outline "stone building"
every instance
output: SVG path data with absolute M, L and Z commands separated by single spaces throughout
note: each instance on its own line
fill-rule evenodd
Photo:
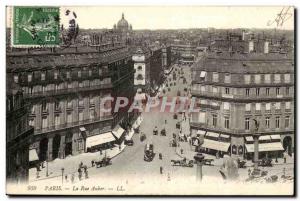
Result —
M 6 107 L 6 144 L 7 148 L 6 155 L 6 170 L 7 180 L 11 182 L 15 182 L 20 183 L 28 181 L 29 170 L 30 154 L 29 148 L 32 138 L 34 131 L 33 127 L 28 125 L 28 112 L 29 108 L 24 101 L 23 96 L 22 90 L 17 83 L 14 83 L 13 77 L 7 77 Z
M 261 54 L 257 53 L 245 54 L 233 54 L 224 52 L 219 54 L 210 54 L 203 60 L 199 61 L 192 69 L 192 88 L 191 92 L 193 97 L 197 97 L 200 109 L 200 113 L 193 113 L 190 124 L 193 135 L 205 135 L 205 140 L 203 146 L 206 151 L 216 154 L 222 154 L 227 153 L 243 157 L 252 157 L 253 151 L 253 135 L 256 131 L 255 121 L 258 122 L 258 129 L 257 133 L 260 134 L 260 157 L 268 155 L 271 156 L 280 156 L 283 150 L 292 154 L 295 142 L 294 118 L 294 60 L 292 55 L 280 54 Z
M 129 97 L 130 102 L 134 96 L 133 83 L 133 78 L 134 72 L 132 59 L 126 48 L 123 44 L 105 44 L 105 46 L 93 47 L 72 47 L 61 49 L 58 48 L 7 52 L 7 77 L 22 88 L 25 102 L 31 105 L 29 116 L 28 124 L 34 127 L 34 143 L 31 144 L 31 149 L 36 149 L 40 161 L 48 160 L 52 160 L 56 158 L 63 158 L 69 155 L 75 155 L 87 151 L 100 148 L 104 149 L 112 146 L 115 142 L 113 137 L 111 137 L 111 131 L 120 124 L 126 125 L 132 116 L 127 113 L 126 109 L 116 112 L 108 112 L 102 108 L 114 108 L 115 101 L 106 101 L 103 106 L 100 101 L 105 98 L 110 97 L 124 96 Z M 122 133 L 117 137 L 121 137 Z

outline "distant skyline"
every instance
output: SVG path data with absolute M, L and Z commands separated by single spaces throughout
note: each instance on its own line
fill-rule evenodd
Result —
M 267 26 L 267 24 L 275 20 L 275 19 L 284 6 L 268 7 L 255 7 L 251 6 L 247 7 L 230 7 L 226 6 L 222 7 L 178 6 L 95 6 L 97 7 L 89 6 L 90 7 L 83 6 L 81 7 L 61 7 L 62 14 L 67 9 L 73 10 L 77 15 L 77 20 L 80 27 L 85 29 L 94 28 L 102 29 L 103 28 L 111 29 L 121 18 L 122 12 L 129 24 L 132 24 L 133 29 L 171 29 L 206 28 L 210 27 L 215 28 L 276 28 L 275 22 L 271 26 Z M 292 6 L 288 11 L 291 15 L 287 21 L 285 21 L 282 27 L 277 27 L 280 29 L 285 29 L 294 30 L 294 11 Z
M 223 28 L 227 29 L 234 28 L 276 28 L 281 29 L 294 30 L 294 8 L 290 7 L 288 11 L 289 15 L 285 16 L 288 18 L 283 24 L 283 26 L 277 26 L 275 22 L 269 26 L 268 25 L 276 19 L 283 8 L 287 9 L 289 7 L 277 6 L 265 6 L 257 7 L 251 6 L 247 7 L 221 6 L 216 7 L 208 6 L 207 7 L 203 6 L 63 6 L 61 9 L 61 23 L 67 23 L 68 18 L 63 16 L 67 9 L 74 11 L 77 16 L 77 21 L 81 29 L 112 29 L 114 24 L 116 24 L 121 18 L 123 12 L 129 24 L 131 24 L 134 30 L 141 29 L 178 29 L 201 28 Z M 11 13 L 8 9 L 7 26 L 10 27 L 9 14 Z

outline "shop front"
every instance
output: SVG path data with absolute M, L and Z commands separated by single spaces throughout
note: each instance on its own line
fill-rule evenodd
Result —
M 113 132 L 105 132 L 107 133 L 98 134 L 93 136 L 87 137 L 86 142 L 86 151 L 89 152 L 93 152 L 107 149 L 112 148 L 114 143 L 116 140 L 112 133 Z
M 266 135 L 264 136 L 260 136 L 259 139 L 259 144 L 258 148 L 259 152 L 259 158 L 271 158 L 282 157 L 282 156 L 284 149 L 282 144 L 280 135 Z M 245 157 L 248 159 L 253 159 L 254 151 L 254 140 L 252 136 L 248 136 L 244 139 L 246 140 L 245 149 L 246 150 Z

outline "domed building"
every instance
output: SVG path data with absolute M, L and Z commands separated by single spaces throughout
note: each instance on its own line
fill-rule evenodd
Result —
M 132 25 L 128 23 L 129 22 L 125 19 L 124 14 L 123 12 L 122 14 L 122 18 L 118 21 L 117 25 L 114 25 L 114 29 L 118 30 L 116 31 L 124 32 L 128 32 L 132 30 Z

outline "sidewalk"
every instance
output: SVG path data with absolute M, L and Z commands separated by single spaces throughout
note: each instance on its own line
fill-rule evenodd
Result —
M 44 180 L 59 177 L 59 180 L 62 174 L 62 170 L 60 169 L 64 168 L 64 175 L 78 174 L 78 169 L 80 162 L 81 162 L 89 168 L 91 168 L 91 162 L 92 160 L 97 161 L 102 159 L 106 156 L 105 155 L 111 158 L 113 158 L 117 156 L 121 153 L 123 152 L 126 147 L 126 146 L 123 141 L 120 148 L 119 149 L 119 145 L 115 146 L 111 149 L 106 150 L 102 152 L 102 155 L 100 155 L 100 152 L 88 153 L 83 153 L 78 155 L 72 156 L 68 156 L 64 159 L 60 159 L 58 158 L 48 163 L 48 177 L 46 176 L 47 172 L 47 168 L 45 163 L 45 168 L 42 168 L 40 172 L 38 173 L 39 177 L 37 179 L 37 172 L 36 168 L 33 168 L 29 169 L 29 182 L 32 182 L 40 180 Z M 144 119 L 140 117 L 134 122 L 133 126 L 137 127 L 138 126 L 140 125 L 143 120 Z M 134 135 L 134 131 L 135 130 L 131 129 L 128 134 L 127 138 L 131 139 Z

